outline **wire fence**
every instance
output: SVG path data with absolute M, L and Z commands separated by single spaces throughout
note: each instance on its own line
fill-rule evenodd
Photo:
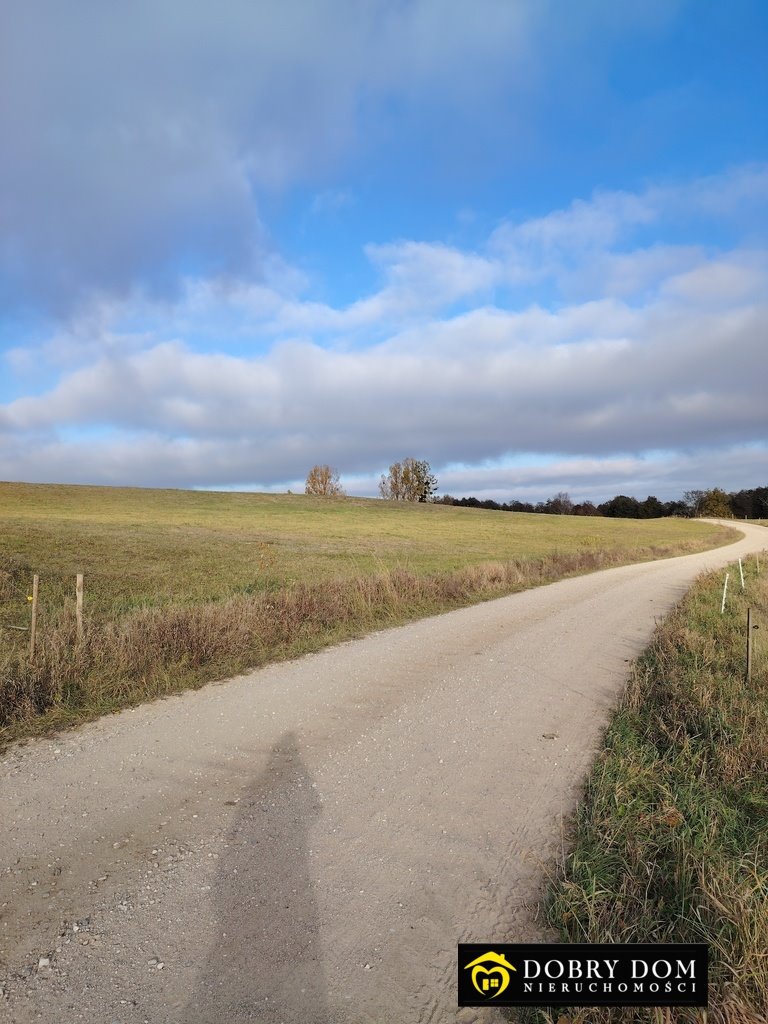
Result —
M 44 565 L 25 564 L 18 560 L 6 557 L 0 559 L 0 625 L 23 625 L 25 619 L 24 608 L 32 602 L 32 583 L 34 575 L 38 575 L 40 580 L 40 611 L 49 614 L 75 599 L 75 582 L 78 571 L 74 569 L 63 571 Z M 125 604 L 129 608 L 133 600 L 141 599 L 150 603 L 162 598 L 161 587 L 156 594 L 139 573 L 133 575 L 117 569 L 94 569 L 89 565 L 86 569 L 90 592 L 97 606 L 105 610 Z
M 82 606 L 82 583 L 78 599 L 76 580 L 82 578 L 71 573 L 59 573 L 46 571 L 44 576 L 17 562 L 7 560 L 0 564 L 0 642 L 7 644 L 26 636 L 30 638 L 32 651 L 34 651 L 34 635 L 39 612 L 61 608 L 70 596 L 79 601 L 80 610 Z M 46 599 L 44 606 L 40 601 L 41 590 Z
M 0 628 L 20 632 L 25 632 L 29 630 L 29 616 L 31 611 L 32 597 L 32 574 L 28 574 L 28 582 L 24 586 L 19 579 L 15 578 L 15 574 L 0 568 Z
M 162 608 L 169 599 L 145 591 L 137 602 L 126 600 L 124 574 L 106 571 L 88 571 L 88 621 L 84 620 L 85 577 L 83 573 L 62 572 L 46 569 L 39 574 L 20 561 L 8 559 L 0 562 L 0 656 L 11 656 L 26 644 L 31 658 L 35 656 L 36 636 L 42 625 L 43 637 L 63 622 L 71 621 L 78 646 L 82 642 L 85 631 L 116 621 L 140 608 Z M 733 594 L 746 592 L 749 578 L 761 575 L 761 560 L 766 565 L 766 555 L 763 551 L 738 560 L 738 572 L 726 572 L 720 612 L 724 614 L 731 595 L 728 589 L 729 577 L 734 576 Z M 746 628 L 746 680 L 750 679 L 758 624 L 752 621 L 752 612 L 748 609 Z M 198 604 L 186 594 L 182 604 Z

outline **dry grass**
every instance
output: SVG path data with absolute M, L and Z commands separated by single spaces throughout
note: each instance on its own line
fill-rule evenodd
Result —
M 273 592 L 234 596 L 222 601 L 139 609 L 114 620 L 87 622 L 83 642 L 78 643 L 73 606 L 49 617 L 41 634 L 33 663 L 21 646 L 0 662 L 0 741 L 58 727 L 252 667 L 315 650 L 336 641 L 445 609 L 483 600 L 578 573 L 605 567 L 618 559 L 603 552 L 586 553 L 467 567 L 453 572 L 420 576 L 402 569 L 327 583 L 297 584 Z
M 574 846 L 549 902 L 549 919 L 567 941 L 622 942 L 708 942 L 711 958 L 709 1021 L 713 1024 L 766 1024 L 768 1017 L 768 658 L 765 632 L 768 627 L 768 571 L 758 576 L 750 559 L 746 595 L 732 591 L 724 616 L 720 614 L 722 572 L 705 577 L 658 630 L 652 646 L 635 668 L 622 705 L 607 732 L 604 750 L 588 781 L 584 803 L 575 822 Z M 573 1010 L 573 1022 L 637 1022 L 663 1019 L 652 1009 Z M 746 610 L 748 603 L 759 626 L 750 686 L 744 682 Z M 674 1010 L 674 1021 L 700 1021 L 699 1011 Z M 536 1020 L 558 1019 L 542 1011 Z
M 686 521 L 628 522 L 487 512 L 430 505 L 412 506 L 372 500 L 0 484 L 0 624 L 28 623 L 27 593 L 32 572 L 41 575 L 39 638 L 34 663 L 26 655 L 26 634 L 0 630 L 0 742 L 66 725 L 282 658 L 298 655 L 372 629 L 603 567 L 705 548 L 731 539 L 728 531 Z M 83 643 L 76 643 L 72 589 L 76 571 L 86 575 L 86 628 Z

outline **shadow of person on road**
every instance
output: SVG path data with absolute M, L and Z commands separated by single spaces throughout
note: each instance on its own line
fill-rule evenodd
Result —
M 295 735 L 289 732 L 273 747 L 266 768 L 241 798 L 238 815 L 229 832 L 227 850 L 223 852 L 213 894 L 218 920 L 217 937 L 184 1011 L 178 1019 L 180 1024 L 237 1024 L 248 1021 L 327 1024 L 329 1017 L 320 945 L 318 913 L 310 869 L 310 829 L 321 813 L 320 800 L 299 751 Z

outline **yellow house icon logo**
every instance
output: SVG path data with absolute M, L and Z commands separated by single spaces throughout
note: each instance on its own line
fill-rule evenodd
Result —
M 504 992 L 510 981 L 510 971 L 516 971 L 516 969 L 504 956 L 491 951 L 465 965 L 465 969 L 472 969 L 471 978 L 473 986 L 480 994 L 489 998 L 496 998 Z M 482 965 L 490 963 L 494 966 L 488 967 Z

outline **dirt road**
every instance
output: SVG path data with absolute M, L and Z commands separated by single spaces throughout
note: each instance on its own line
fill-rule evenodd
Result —
M 605 571 L 393 629 L 298 660 L 114 716 L 52 741 L 38 741 L 6 753 L 0 763 L 0 974 L 5 991 L 0 1016 L 14 1023 L 84 1021 L 93 1024 L 237 1024 L 242 1021 L 365 1024 L 493 1020 L 465 1010 L 457 1018 L 454 976 L 457 941 L 522 940 L 539 935 L 531 911 L 545 862 L 559 847 L 561 817 L 572 810 L 607 717 L 626 677 L 627 664 L 646 644 L 654 626 L 699 572 L 768 546 L 768 530 L 744 525 L 745 539 L 715 552 Z

